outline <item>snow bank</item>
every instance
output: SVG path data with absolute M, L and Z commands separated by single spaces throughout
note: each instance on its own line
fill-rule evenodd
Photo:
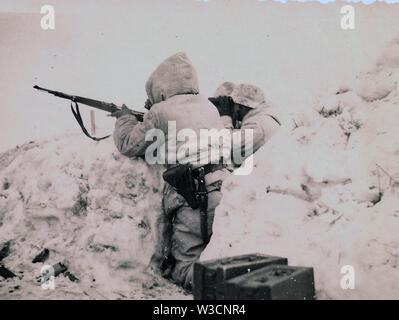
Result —
M 31 143 L 7 152 L 0 157 L 0 179 L 2 187 L 0 193 L 0 244 L 11 240 L 11 254 L 3 260 L 5 266 L 20 277 L 0 282 L 0 297 L 7 298 L 100 298 L 186 298 L 182 291 L 167 282 L 155 278 L 144 270 L 154 249 L 155 239 L 154 226 L 156 216 L 161 213 L 161 200 L 162 182 L 160 168 L 147 166 L 142 159 L 133 160 L 121 156 L 115 148 L 111 139 L 95 143 L 80 135 L 42 143 Z M 75 283 L 61 275 L 55 279 L 56 290 L 43 290 L 34 278 L 39 275 L 43 264 L 32 264 L 32 259 L 44 248 L 51 250 L 47 264 L 64 263 L 81 282 Z
M 389 45 L 372 71 L 358 75 L 352 83 L 343 85 L 329 96 L 320 99 L 297 115 L 286 113 L 284 127 L 272 140 L 255 154 L 255 168 L 250 176 L 233 176 L 224 183 L 222 204 L 217 209 L 212 240 L 202 256 L 202 260 L 243 253 L 257 252 L 288 257 L 290 265 L 314 266 L 318 299 L 397 299 L 399 295 L 399 132 L 399 93 L 397 84 L 399 79 L 399 37 Z M 341 268 L 346 265 L 353 265 L 355 273 L 355 290 L 345 290 L 341 288 Z

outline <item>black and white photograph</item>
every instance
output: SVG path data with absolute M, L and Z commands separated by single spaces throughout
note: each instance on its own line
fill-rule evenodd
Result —
M 1 98 L 0 137 L 0 300 L 155 300 L 150 316 L 182 318 L 202 314 L 245 315 L 248 309 L 243 300 L 399 300 L 399 5 L 399 1 L 185 0 L 0 0 L 0 94 Z M 194 310 L 170 302 L 179 300 L 210 302 Z

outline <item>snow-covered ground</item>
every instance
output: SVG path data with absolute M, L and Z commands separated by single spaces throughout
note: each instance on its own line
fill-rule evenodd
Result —
M 312 108 L 299 114 L 285 115 L 285 127 L 254 155 L 256 168 L 250 176 L 233 176 L 225 182 L 222 202 L 216 213 L 213 238 L 201 258 L 205 259 L 256 251 L 286 257 L 291 265 L 314 266 L 318 298 L 347 299 L 399 299 L 399 100 L 398 82 L 399 78 L 399 37 L 387 47 L 372 71 L 357 75 L 353 82 L 338 88 L 329 95 L 318 99 Z M 353 266 L 355 273 L 355 290 L 345 290 L 341 289 L 341 280 L 347 272 L 341 273 L 341 268 L 346 265 Z
M 30 143 L 4 153 L 0 157 L 0 179 L 1 183 L 0 202 L 0 244 L 10 241 L 10 254 L 2 261 L 6 267 L 16 274 L 17 278 L 0 281 L 0 299 L 11 298 L 37 299 L 41 298 L 56 299 L 94 298 L 99 299 L 153 299 L 172 298 L 181 299 L 190 298 L 182 290 L 162 279 L 156 278 L 145 270 L 151 256 L 155 241 L 153 232 L 156 215 L 161 212 L 161 201 L 162 181 L 159 167 L 150 167 L 142 160 L 131 160 L 120 155 L 110 139 L 97 143 L 89 143 L 79 135 L 66 137 L 49 142 Z M 50 250 L 49 259 L 43 263 L 53 265 L 59 262 L 65 264 L 70 272 L 81 281 L 73 282 L 62 275 L 55 278 L 55 290 L 43 290 L 35 278 L 41 274 L 42 263 L 33 264 L 31 260 L 45 248 Z

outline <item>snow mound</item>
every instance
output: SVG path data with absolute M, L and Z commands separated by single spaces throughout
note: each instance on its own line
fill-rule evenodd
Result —
M 5 298 L 71 298 L 109 298 L 113 299 L 124 298 L 188 298 L 181 290 L 169 283 L 155 277 L 145 270 L 155 246 L 155 219 L 161 212 L 161 194 L 163 185 L 160 167 L 149 167 L 142 159 L 129 159 L 119 154 L 110 139 L 96 143 L 91 142 L 83 136 L 61 138 L 53 142 L 30 143 L 4 153 L 0 157 L 0 244 L 10 241 L 10 255 L 3 260 L 4 265 L 19 277 L 0 282 L 0 297 Z M 68 270 L 81 281 L 72 282 L 61 274 L 55 280 L 56 290 L 43 290 L 35 278 L 40 275 L 43 263 L 33 264 L 32 259 L 44 248 L 50 249 L 50 256 L 44 264 L 54 264 L 61 262 L 68 266 Z
M 341 86 L 329 96 L 319 99 L 285 123 L 282 130 L 254 155 L 255 168 L 250 176 L 232 176 L 223 184 L 223 199 L 217 210 L 213 228 L 214 233 L 211 242 L 200 259 L 204 260 L 237 254 L 257 252 L 287 257 L 290 265 L 314 266 L 317 294 L 319 299 L 397 299 L 399 294 L 399 236 L 399 125 L 399 93 L 397 84 L 399 79 L 399 41 L 395 40 L 388 47 L 372 71 L 358 75 L 352 84 Z M 344 289 L 346 285 L 340 286 L 348 272 L 341 268 L 347 265 L 354 267 L 354 289 Z

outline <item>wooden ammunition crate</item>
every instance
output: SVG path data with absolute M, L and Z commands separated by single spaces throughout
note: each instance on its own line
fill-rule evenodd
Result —
M 216 290 L 216 298 L 230 300 L 315 300 L 315 294 L 313 268 L 276 265 L 272 265 L 254 271 L 250 273 L 242 275 L 218 284 Z
M 225 258 L 206 261 L 196 262 L 194 265 L 194 287 L 193 289 L 194 299 L 199 300 L 207 300 L 216 299 L 216 285 L 224 281 L 272 264 L 287 265 L 288 262 L 286 258 L 272 256 L 259 254 L 248 254 L 239 256 Z

